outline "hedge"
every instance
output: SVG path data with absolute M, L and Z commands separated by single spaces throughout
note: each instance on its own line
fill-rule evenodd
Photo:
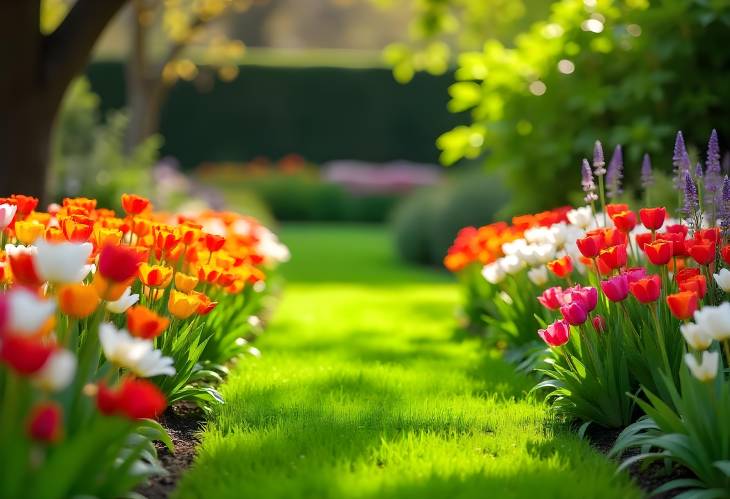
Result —
M 161 115 L 161 133 L 166 138 L 162 153 L 174 155 L 186 169 L 205 161 L 246 161 L 260 155 L 275 158 L 295 152 L 316 163 L 334 159 L 354 159 L 379 162 L 397 159 L 435 163 L 439 157 L 434 142 L 439 134 L 455 126 L 465 118 L 447 112 L 448 86 L 453 80 L 452 74 L 438 77 L 420 73 L 409 85 L 397 84 L 388 68 L 312 67 L 242 65 L 237 80 L 227 83 L 216 80 L 209 91 L 201 92 L 191 82 L 181 82 L 171 90 Z M 100 95 L 103 111 L 125 105 L 124 67 L 122 62 L 96 62 L 90 66 L 87 73 L 94 91 Z

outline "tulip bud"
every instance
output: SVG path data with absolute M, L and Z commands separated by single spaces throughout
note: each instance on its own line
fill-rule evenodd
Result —
M 32 408 L 27 423 L 27 434 L 34 440 L 45 443 L 54 443 L 59 441 L 62 436 L 62 409 L 56 402 L 41 402 Z

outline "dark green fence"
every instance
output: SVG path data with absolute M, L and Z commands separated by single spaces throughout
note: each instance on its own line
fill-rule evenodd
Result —
M 243 65 L 237 79 L 227 84 L 217 80 L 209 91 L 201 92 L 193 83 L 181 82 L 173 88 L 162 112 L 161 131 L 165 138 L 163 154 L 175 155 L 187 169 L 205 161 L 246 161 L 258 156 L 277 158 L 289 153 L 297 153 L 314 162 L 345 158 L 379 162 L 400 159 L 422 162 L 436 162 L 439 155 L 434 143 L 437 136 L 460 122 L 460 118 L 446 111 L 447 90 L 453 76 L 436 77 L 420 74 L 408 86 L 395 83 L 388 68 L 292 67 Z M 103 109 L 123 107 L 125 100 L 123 65 L 117 62 L 99 62 L 91 65 L 88 72 L 94 91 L 101 96 Z

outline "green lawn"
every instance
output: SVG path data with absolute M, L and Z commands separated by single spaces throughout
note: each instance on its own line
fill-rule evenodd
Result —
M 282 238 L 290 245 L 294 258 L 284 271 L 290 281 L 273 324 L 257 345 L 264 353 L 261 359 L 245 359 L 232 373 L 222 390 L 227 402 L 212 417 L 193 468 L 184 477 L 177 492 L 177 498 L 526 498 L 634 498 L 642 495 L 622 477 L 614 477 L 615 466 L 573 436 L 553 425 L 544 407 L 524 395 L 532 384 L 474 339 L 463 340 L 454 334 L 454 310 L 458 302 L 457 288 L 445 274 L 406 267 L 395 262 L 385 231 L 377 228 L 336 226 L 290 226 L 283 229 Z

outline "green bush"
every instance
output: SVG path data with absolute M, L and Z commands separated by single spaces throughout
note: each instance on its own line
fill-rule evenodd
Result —
M 404 260 L 421 264 L 440 265 L 447 250 L 459 230 L 466 226 L 481 226 L 492 222 L 509 201 L 510 196 L 501 179 L 495 175 L 486 175 L 481 172 L 471 172 L 452 176 L 440 185 L 420 190 L 399 204 L 392 217 L 392 227 L 397 251 Z

